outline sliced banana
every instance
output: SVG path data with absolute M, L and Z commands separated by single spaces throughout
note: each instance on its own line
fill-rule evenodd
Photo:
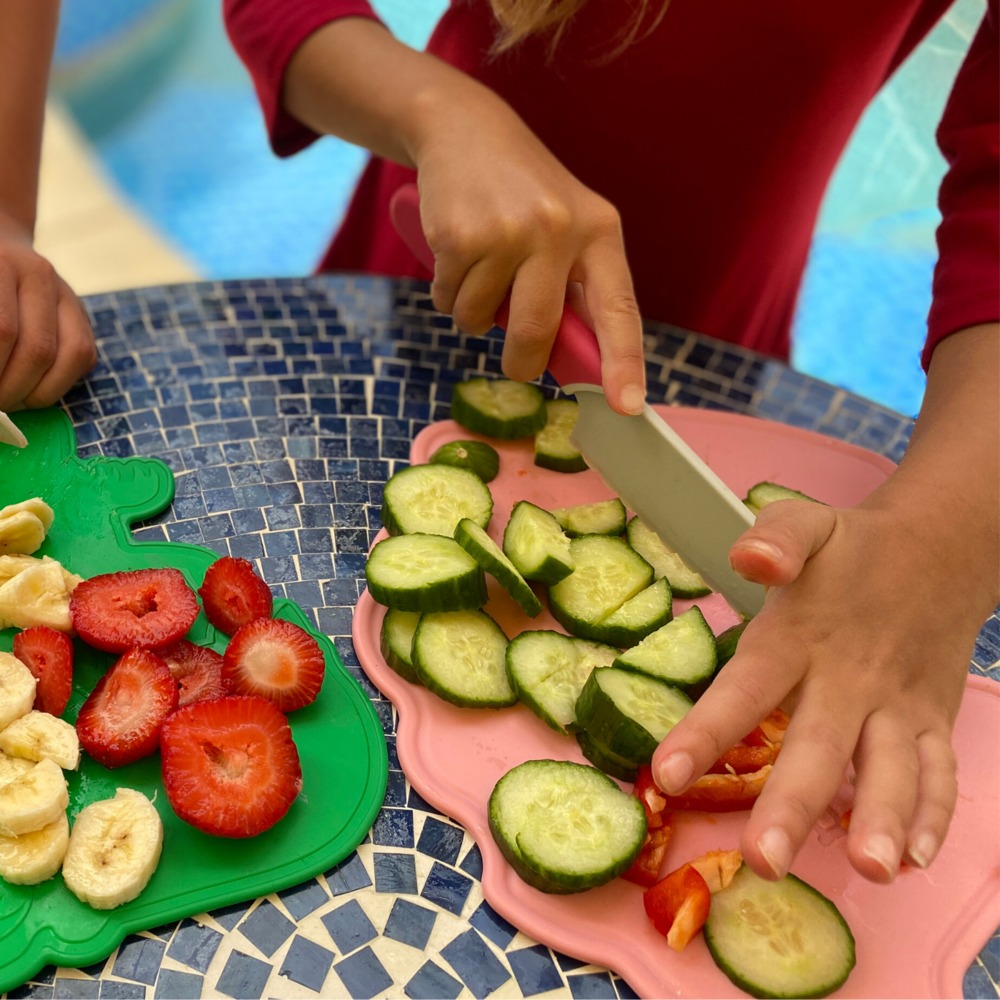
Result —
M 68 806 L 68 786 L 61 768 L 54 761 L 46 759 L 36 763 L 27 771 L 10 781 L 0 786 L 0 835 L 15 836 L 39 830 L 56 821 Z
M 33 554 L 42 544 L 47 534 L 43 523 L 36 514 L 26 510 L 21 510 L 0 519 L 0 553 Z
M 33 767 L 35 762 L 22 758 L 9 756 L 0 750 L 0 786 L 5 784 L 22 775 Z
M 98 909 L 112 909 L 137 897 L 147 884 L 157 866 L 162 848 L 163 828 L 158 812 L 146 796 L 132 788 L 118 788 L 114 797 L 93 803 L 84 808 L 76 818 L 63 864 L 63 878 L 69 889 L 82 901 Z
M 26 665 L 10 653 L 0 651 L 0 729 L 4 729 L 11 723 L 31 710 L 35 698 L 36 680 Z
M 13 422 L 5 412 L 0 411 L 0 443 L 8 444 L 21 448 L 26 447 L 28 443 L 23 433 Z
M 62 632 L 72 632 L 72 624 L 69 603 L 73 587 L 67 581 L 66 575 L 60 563 L 55 560 L 43 560 L 36 564 L 23 570 L 0 587 L 0 620 L 5 620 L 22 629 L 38 625 L 46 625 Z
M 25 511 L 35 515 L 41 521 L 46 533 L 50 530 L 54 521 L 54 512 L 50 505 L 40 497 L 34 497 L 0 508 L 0 521 L 9 516 Z
M 35 761 L 50 759 L 66 770 L 75 770 L 80 764 L 80 745 L 75 727 L 64 720 L 47 712 L 33 710 L 22 716 L 0 731 L 0 750 L 9 755 Z
M 2 554 L 0 558 L 0 586 L 23 570 L 40 561 L 38 557 L 32 555 L 16 554 Z
M 0 836 L 0 877 L 13 884 L 34 885 L 47 880 L 56 874 L 62 863 L 68 847 L 70 831 L 67 814 L 64 810 L 58 819 L 39 830 L 12 837 Z

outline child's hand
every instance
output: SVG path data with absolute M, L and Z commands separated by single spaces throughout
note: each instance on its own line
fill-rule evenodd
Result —
M 45 259 L 36 253 L 27 240 L 0 228 L 0 409 L 9 411 L 53 405 L 79 379 L 93 367 L 96 361 L 96 349 L 89 320 L 81 302 Z
M 501 365 L 508 378 L 531 380 L 544 371 L 570 284 L 581 296 L 573 302 L 594 327 L 601 347 L 604 387 L 611 405 L 622 412 L 641 412 L 645 393 L 641 322 L 626 259 L 619 217 L 612 205 L 575 179 L 508 108 L 490 93 L 475 94 L 465 118 L 455 108 L 452 126 L 446 127 L 439 122 L 416 156 L 423 228 L 436 260 L 432 293 L 435 308 L 454 317 L 459 330 L 480 335 L 492 327 L 499 304 L 510 292 L 510 309 Z
M 902 859 L 924 868 L 933 860 L 947 832 L 956 799 L 956 772 L 950 737 L 964 689 L 974 639 L 982 623 L 980 602 L 958 591 L 949 599 L 939 586 L 956 561 L 923 505 L 908 518 L 874 496 L 856 508 L 841 510 L 804 501 L 779 501 L 763 509 L 755 526 L 732 547 L 731 561 L 740 574 L 770 587 L 764 608 L 743 633 L 738 650 L 691 712 L 664 740 L 653 758 L 654 777 L 667 792 L 678 792 L 781 702 L 791 708 L 791 720 L 778 761 L 745 826 L 741 847 L 750 867 L 767 878 L 784 876 L 812 827 L 839 790 L 847 767 L 853 763 L 857 778 L 847 848 L 851 864 L 866 878 L 886 883 L 895 877 Z

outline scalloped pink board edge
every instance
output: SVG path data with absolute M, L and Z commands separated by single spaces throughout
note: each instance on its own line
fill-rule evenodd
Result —
M 398 709 L 397 748 L 403 770 L 414 787 L 429 802 L 469 830 L 483 852 L 483 896 L 499 914 L 533 938 L 568 955 L 616 970 L 641 997 L 744 997 L 714 965 L 700 936 L 680 955 L 673 953 L 644 917 L 640 888 L 621 880 L 583 894 L 551 897 L 524 884 L 500 856 L 487 827 L 486 802 L 498 777 L 523 760 L 550 757 L 584 761 L 574 742 L 550 730 L 523 707 L 495 711 L 458 709 L 402 679 L 386 665 L 379 651 L 379 631 L 384 610 L 364 593 L 354 615 L 354 643 L 364 671 Z M 950 836 L 929 872 L 909 871 L 888 888 L 865 882 L 847 863 L 839 829 L 816 830 L 797 859 L 794 871 L 836 901 L 856 936 L 859 963 L 836 997 L 961 997 L 963 973 L 1000 922 L 1000 786 L 992 766 L 1000 740 L 1000 684 L 971 676 L 956 728 L 955 745 L 960 770 L 960 796 Z M 759 419 L 713 411 L 659 407 L 671 424 L 739 495 L 760 479 L 774 480 L 831 503 L 854 504 L 885 479 L 894 465 L 881 456 L 821 435 Z M 612 494 L 593 472 L 565 475 L 535 467 L 530 442 L 491 442 L 501 454 L 501 473 L 490 485 L 495 504 L 490 533 L 499 541 L 513 503 L 523 498 L 549 508 L 607 498 Z M 679 815 L 669 857 L 679 863 L 705 850 L 736 845 L 744 814 L 718 815 Z M 559 628 L 546 612 L 530 622 L 491 581 L 489 611 L 510 636 L 526 628 Z M 413 442 L 411 462 L 420 464 L 445 441 L 477 437 L 449 420 L 426 427 Z M 720 597 L 714 596 L 697 602 L 717 633 L 737 619 Z

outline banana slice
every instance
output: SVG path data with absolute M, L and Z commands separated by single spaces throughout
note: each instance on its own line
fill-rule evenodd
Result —
M 39 830 L 12 837 L 0 836 L 0 877 L 13 884 L 26 885 L 36 885 L 54 876 L 61 866 L 67 850 L 69 839 L 69 823 L 65 810 L 57 820 Z
M 5 412 L 0 411 L 0 443 L 9 444 L 21 448 L 26 447 L 28 442 L 23 433 L 13 422 Z
M 64 770 L 76 770 L 80 761 L 80 745 L 75 727 L 64 720 L 47 712 L 31 710 L 0 731 L 0 750 L 12 757 L 20 757 L 36 762 L 47 758 L 53 760 Z
M 118 788 L 114 797 L 89 804 L 76 818 L 63 864 L 63 878 L 69 889 L 82 901 L 100 910 L 112 909 L 137 897 L 146 886 L 158 863 L 162 847 L 163 829 L 159 814 L 148 798 L 140 792 L 127 788 Z
M 5 554 L 0 556 L 0 587 L 23 570 L 40 561 L 37 556 L 18 554 Z
M 39 497 L 34 497 L 0 508 L 0 521 L 19 512 L 26 511 L 35 515 L 42 523 L 46 533 L 50 530 L 54 521 L 54 512 L 50 505 Z
M 0 652 L 0 729 L 4 729 L 11 723 L 31 710 L 35 697 L 36 681 L 28 667 L 10 653 Z
M 68 789 L 66 780 L 60 767 L 54 761 L 46 759 L 36 763 L 23 774 L 0 786 L 0 835 L 15 836 L 39 830 L 56 821 L 68 806 Z
M 22 758 L 9 756 L 0 750 L 0 786 L 4 785 L 27 772 L 33 767 L 35 762 Z
M 43 523 L 37 515 L 27 510 L 22 510 L 0 518 L 0 552 L 27 554 L 32 554 L 39 548 L 45 539 L 46 531 Z
M 62 632 L 72 632 L 72 624 L 69 603 L 72 587 L 68 585 L 63 568 L 56 560 L 42 560 L 36 565 L 26 568 L 0 587 L 0 619 L 6 620 L 23 629 L 36 625 L 46 625 Z

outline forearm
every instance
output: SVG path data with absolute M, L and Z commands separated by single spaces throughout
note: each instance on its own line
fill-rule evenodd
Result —
M 0 231 L 16 231 L 31 238 L 35 223 L 40 155 L 48 77 L 58 20 L 58 0 L 3 0 L 0 4 L 0 152 Z
M 896 474 L 875 496 L 916 513 L 915 528 L 928 540 L 928 567 L 951 575 L 970 602 L 970 613 L 981 622 L 1000 601 L 1000 323 L 975 326 L 949 336 L 937 347 L 930 364 L 924 402 L 907 451 Z
M 398 41 L 379 23 L 365 18 L 347 17 L 327 24 L 308 37 L 289 62 L 284 83 L 283 104 L 291 114 L 317 132 L 334 135 L 403 165 L 417 167 L 428 135 L 465 127 L 461 123 L 474 123 L 476 128 L 510 127 L 513 112 L 492 91 L 437 58 L 415 50 Z

